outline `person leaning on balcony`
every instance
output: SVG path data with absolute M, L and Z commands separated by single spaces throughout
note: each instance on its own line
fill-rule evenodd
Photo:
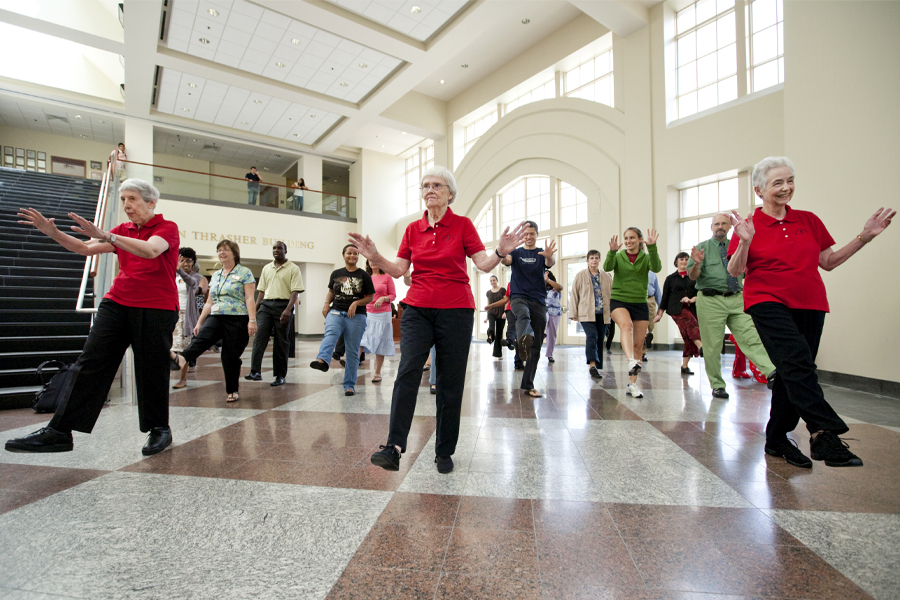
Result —
M 247 186 L 248 192 L 248 205 L 256 205 L 258 199 L 260 187 L 260 178 L 257 169 L 254 165 L 250 170 L 250 173 L 245 174 L 245 180 L 248 182 Z
M 53 219 L 48 219 L 35 209 L 20 209 L 17 215 L 21 224 L 30 224 L 68 250 L 84 256 L 113 253 L 118 256 L 119 270 L 109 290 L 100 303 L 86 343 L 74 366 L 79 371 L 68 399 L 61 402 L 48 425 L 25 437 L 6 441 L 6 450 L 16 452 L 63 452 L 73 450 L 72 431 L 91 432 L 100 414 L 126 350 L 131 345 L 134 354 L 139 425 L 141 431 L 150 433 L 142 451 L 144 455 L 156 454 L 171 444 L 172 436 L 169 424 L 169 353 L 179 308 L 175 276 L 179 252 L 178 226 L 155 212 L 160 192 L 145 180 L 127 179 L 120 185 L 119 194 L 128 221 L 105 232 L 75 213 L 68 214 L 76 224 L 71 230 L 92 238 L 86 242 L 57 229 Z M 185 364 L 180 358 L 176 370 Z
M 304 178 L 301 178 L 290 186 L 293 190 L 293 210 L 302 211 L 304 206 L 303 191 L 309 189 L 305 184 Z
M 128 159 L 125 149 L 125 143 L 119 143 L 116 150 L 116 157 L 114 169 L 115 177 L 120 180 L 125 179 L 126 165 L 123 161 L 127 161 Z
M 437 422 L 436 427 L 435 462 L 440 473 L 449 473 L 453 468 L 452 456 L 455 451 L 459 435 L 461 405 L 475 309 L 466 258 L 470 257 L 477 268 L 484 272 L 491 272 L 506 255 L 523 242 L 525 226 L 523 222 L 511 231 L 506 228 L 494 253 L 488 256 L 476 229 L 468 218 L 454 214 L 449 205 L 457 196 L 456 180 L 448 169 L 436 166 L 426 170 L 420 182 L 421 194 L 427 208 L 422 218 L 407 225 L 396 259 L 392 261 L 381 255 L 370 238 L 358 233 L 350 233 L 350 239 L 371 263 L 392 277 L 400 277 L 413 265 L 411 286 L 403 301 L 404 307 L 401 325 L 401 357 L 393 390 L 389 435 L 386 444 L 370 458 L 372 463 L 387 470 L 398 471 L 401 453 L 405 452 L 424 364 L 431 346 L 435 345 L 437 375 L 436 386 Z

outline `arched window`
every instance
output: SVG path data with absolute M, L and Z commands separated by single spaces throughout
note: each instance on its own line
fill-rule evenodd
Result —
M 551 218 L 550 177 L 544 176 L 526 176 L 517 180 L 500 193 L 501 229 L 505 229 L 508 226 L 513 227 L 525 219 L 535 221 L 541 233 L 551 227 Z

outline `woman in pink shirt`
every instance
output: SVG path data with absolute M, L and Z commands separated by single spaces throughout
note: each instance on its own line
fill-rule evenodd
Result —
M 395 286 L 392 277 L 382 272 L 378 267 L 374 267 L 367 261 L 365 271 L 370 274 L 375 290 L 374 299 L 367 307 L 368 318 L 365 331 L 360 344 L 365 351 L 376 355 L 375 362 L 375 373 L 371 382 L 377 383 L 382 381 L 381 372 L 385 356 L 395 356 L 395 348 L 393 334 L 391 304 L 396 298 Z

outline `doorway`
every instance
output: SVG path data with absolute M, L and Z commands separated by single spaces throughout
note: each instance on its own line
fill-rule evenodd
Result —
M 574 345 L 584 345 L 586 337 L 583 331 L 575 322 L 569 320 L 568 313 L 569 292 L 575 276 L 581 271 L 587 268 L 587 263 L 583 256 L 563 259 L 560 271 L 563 281 L 560 282 L 563 286 L 561 302 L 564 322 L 559 324 L 557 344 Z

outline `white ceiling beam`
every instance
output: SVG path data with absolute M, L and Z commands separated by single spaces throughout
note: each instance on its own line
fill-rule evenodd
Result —
M 6 10 L 0 9 L 0 21 L 8 24 L 73 42 L 120 55 L 125 54 L 126 45 L 120 42 L 47 21 Z M 24 49 L 17 49 L 23 52 Z
M 649 12 L 647 8 L 635 0 L 568 0 L 571 4 L 609 29 L 618 36 L 625 37 L 646 26 L 649 22 Z
M 159 27 L 162 14 L 162 0 L 125 0 L 124 6 L 125 20 L 126 59 L 125 78 L 125 111 L 128 116 L 139 117 L 146 117 L 150 114 L 155 66 L 153 59 L 159 35 Z

